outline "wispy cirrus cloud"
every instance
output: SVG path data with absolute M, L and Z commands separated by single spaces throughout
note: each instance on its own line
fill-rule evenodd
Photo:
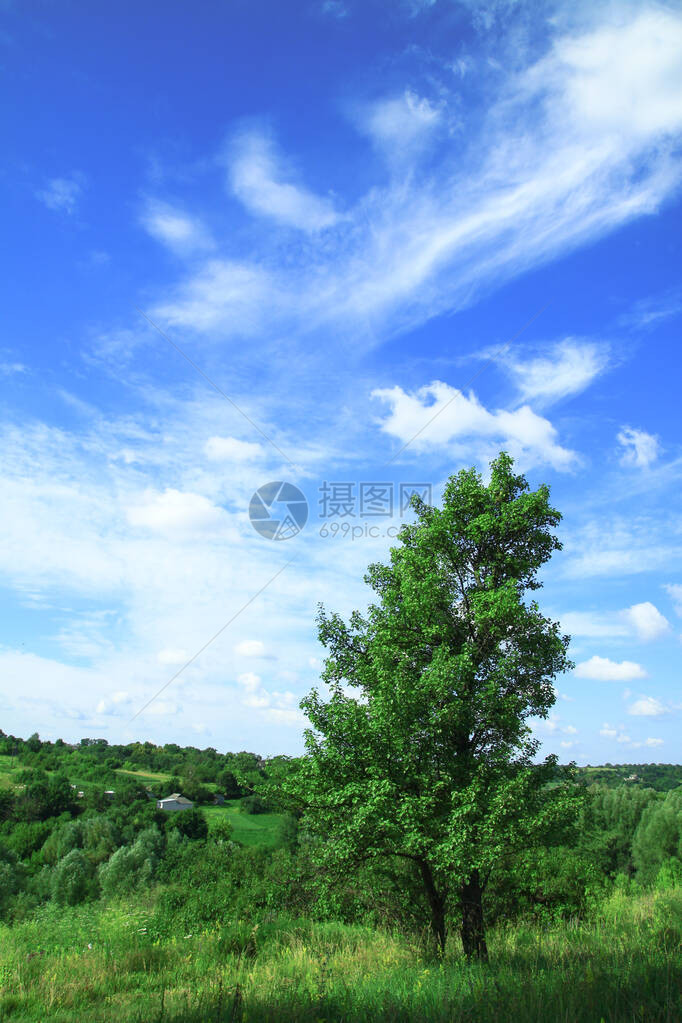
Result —
M 79 172 L 75 172 L 67 177 L 57 177 L 49 179 L 44 186 L 36 192 L 36 197 L 49 209 L 70 215 L 75 212 L 85 184 L 85 177 Z
M 146 203 L 140 219 L 143 226 L 151 236 L 172 250 L 182 254 L 213 247 L 213 241 L 208 231 L 199 219 L 194 217 L 172 205 L 158 200 L 149 199 Z
M 608 368 L 610 354 L 608 345 L 578 338 L 569 337 L 546 346 L 542 353 L 527 359 L 518 358 L 512 353 L 501 358 L 502 363 L 514 379 L 522 400 L 542 406 L 551 404 L 563 398 L 580 393 Z
M 318 232 L 333 225 L 340 219 L 331 200 L 315 194 L 304 186 L 291 179 L 292 175 L 286 170 L 271 138 L 254 127 L 237 133 L 229 148 L 227 160 L 230 186 L 237 198 L 255 215 L 267 217 L 283 225 L 308 232 Z
M 256 220 L 254 255 L 248 262 L 223 238 L 221 255 L 178 283 L 172 296 L 157 305 L 157 315 L 201 331 L 285 330 L 293 337 L 330 324 L 365 346 L 447 310 L 457 310 L 512 277 L 659 208 L 681 185 L 682 165 L 673 142 L 682 133 L 682 74 L 677 56 L 682 42 L 682 15 L 666 8 L 650 7 L 609 22 L 600 7 L 590 28 L 555 36 L 542 58 L 505 75 L 496 70 L 493 100 L 467 125 L 467 140 L 446 139 L 421 167 L 413 167 L 408 175 L 379 179 L 341 215 L 332 199 L 305 186 L 267 134 L 254 125 L 236 130 L 226 156 L 230 189 Z M 368 123 L 374 139 L 397 156 L 410 136 L 416 144 L 437 122 L 438 106 L 409 90 L 375 101 Z M 541 361 L 533 369 L 537 396 L 551 399 L 572 390 L 600 370 L 601 353 L 575 347 L 562 363 L 562 385 L 552 389 Z M 289 232 L 293 227 L 311 237 L 304 247 L 284 235 L 262 247 L 259 219 Z

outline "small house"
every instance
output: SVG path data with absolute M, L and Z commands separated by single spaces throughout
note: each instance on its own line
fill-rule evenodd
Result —
M 225 801 L 224 795 L 219 793 L 215 793 L 213 800 L 213 805 L 224 805 Z
M 180 811 L 192 809 L 195 803 L 178 793 L 173 793 L 166 797 L 157 801 L 157 808 L 166 811 Z
M 105 790 L 103 795 L 109 799 L 113 799 L 115 794 L 115 790 Z

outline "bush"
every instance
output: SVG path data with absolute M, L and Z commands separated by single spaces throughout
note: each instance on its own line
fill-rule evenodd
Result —
M 208 834 L 208 825 L 204 814 L 195 807 L 189 810 L 177 811 L 170 813 L 166 822 L 166 829 L 168 832 L 175 830 L 186 837 L 193 840 L 202 840 L 206 838 Z
M 248 814 L 257 814 L 270 813 L 273 809 L 270 803 L 261 796 L 256 793 L 241 800 L 240 808 L 241 812 Z
M 60 905 L 75 905 L 85 900 L 90 893 L 91 867 L 81 850 L 74 849 L 62 860 L 58 864 L 52 876 L 52 898 Z

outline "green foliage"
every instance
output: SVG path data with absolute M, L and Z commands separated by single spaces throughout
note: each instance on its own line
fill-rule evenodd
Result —
M 596 784 L 589 789 L 588 798 L 581 814 L 578 845 L 581 850 L 594 861 L 602 873 L 612 878 L 621 871 L 631 876 L 635 869 L 632 853 L 632 842 L 643 813 L 648 806 L 656 801 L 656 793 L 651 789 L 637 788 L 622 784 L 616 788 Z
M 131 847 L 119 847 L 99 869 L 99 880 L 103 894 L 107 897 L 129 894 L 143 887 L 148 888 L 153 880 L 163 852 L 164 845 L 163 837 L 156 827 L 143 831 Z
M 198 840 L 205 839 L 208 834 L 208 826 L 206 818 L 200 809 L 192 808 L 188 810 L 177 811 L 167 814 L 166 827 L 167 833 L 174 830 L 189 839 Z
M 319 638 L 329 651 L 322 676 L 332 692 L 326 703 L 315 690 L 301 703 L 314 728 L 306 733 L 307 758 L 284 785 L 305 809 L 304 826 L 321 839 L 315 850 L 334 873 L 354 868 L 361 859 L 389 856 L 406 859 L 421 878 L 431 909 L 433 930 L 444 948 L 446 907 L 454 900 L 462 905 L 463 942 L 473 954 L 485 956 L 480 896 L 491 869 L 510 849 L 532 845 L 554 821 L 574 811 L 575 797 L 557 782 L 556 757 L 533 765 L 539 743 L 530 738 L 527 716 L 546 716 L 554 702 L 553 677 L 570 666 L 566 654 L 568 640 L 524 593 L 538 588 L 537 572 L 560 545 L 553 532 L 561 517 L 550 505 L 546 485 L 531 493 L 525 479 L 512 473 L 513 460 L 503 453 L 492 465 L 489 485 L 472 469 L 449 478 L 441 510 L 414 499 L 417 524 L 403 526 L 388 565 L 371 565 L 365 578 L 380 600 L 363 616 L 354 611 L 348 624 L 319 610 Z
M 241 812 L 249 814 L 260 814 L 271 813 L 274 808 L 271 802 L 270 802 L 262 796 L 257 794 L 253 794 L 242 799 L 240 807 Z
M 486 967 L 469 964 L 454 949 L 437 965 L 425 958 L 414 941 L 398 933 L 365 926 L 319 923 L 291 914 L 266 912 L 259 920 L 230 915 L 204 928 L 184 927 L 181 920 L 165 937 L 156 930 L 150 908 L 137 897 L 116 905 L 46 906 L 27 922 L 0 929 L 0 1018 L 21 1021 L 137 1023 L 141 1020 L 187 1023 L 266 1021 L 273 1023 L 428 1023 L 511 1021 L 542 1023 L 603 1023 L 671 1021 L 682 1018 L 680 939 L 682 932 L 682 891 L 633 896 L 614 895 L 583 922 L 501 925 L 490 930 L 491 963 Z
M 85 900 L 91 892 L 91 885 L 92 871 L 90 865 L 80 849 L 73 849 L 57 865 L 52 874 L 52 897 L 58 905 L 66 905 L 73 906 Z
M 669 792 L 662 801 L 649 804 L 644 810 L 633 839 L 632 852 L 634 862 L 641 880 L 645 883 L 650 883 L 655 879 L 664 862 L 672 856 L 682 860 L 682 787 Z
M 23 885 L 24 873 L 16 855 L 12 850 L 0 844 L 0 913 L 6 913 L 12 897 L 20 891 Z

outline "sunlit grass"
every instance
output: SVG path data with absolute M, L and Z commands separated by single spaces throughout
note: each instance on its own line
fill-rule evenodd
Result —
M 205 815 L 210 829 L 216 825 L 220 820 L 226 820 L 230 823 L 234 840 L 245 846 L 260 846 L 268 848 L 275 848 L 280 842 L 281 830 L 283 817 L 279 814 L 270 813 L 260 814 L 248 814 L 240 812 L 240 800 L 226 801 L 224 806 L 200 807 Z
M 166 784 L 172 776 L 171 774 L 162 772 L 136 771 L 120 768 L 115 770 L 116 774 L 126 777 L 132 777 L 144 784 L 154 785 L 155 784 Z
M 490 934 L 491 967 L 468 966 L 454 945 L 443 964 L 430 960 L 416 942 L 398 934 L 367 928 L 276 918 L 257 927 L 235 919 L 203 933 L 161 939 L 154 934 L 154 901 L 105 907 L 95 904 L 66 911 L 47 906 L 31 922 L 0 928 L 0 1019 L 128 1023 L 134 1021 L 273 1021 L 309 1023 L 349 1021 L 439 1023 L 446 1021 L 533 1021 L 537 1023 L 621 1023 L 632 1020 L 673 1022 L 682 1018 L 682 889 L 631 897 L 616 893 L 589 922 L 574 921 L 543 928 L 529 924 L 495 928 Z

